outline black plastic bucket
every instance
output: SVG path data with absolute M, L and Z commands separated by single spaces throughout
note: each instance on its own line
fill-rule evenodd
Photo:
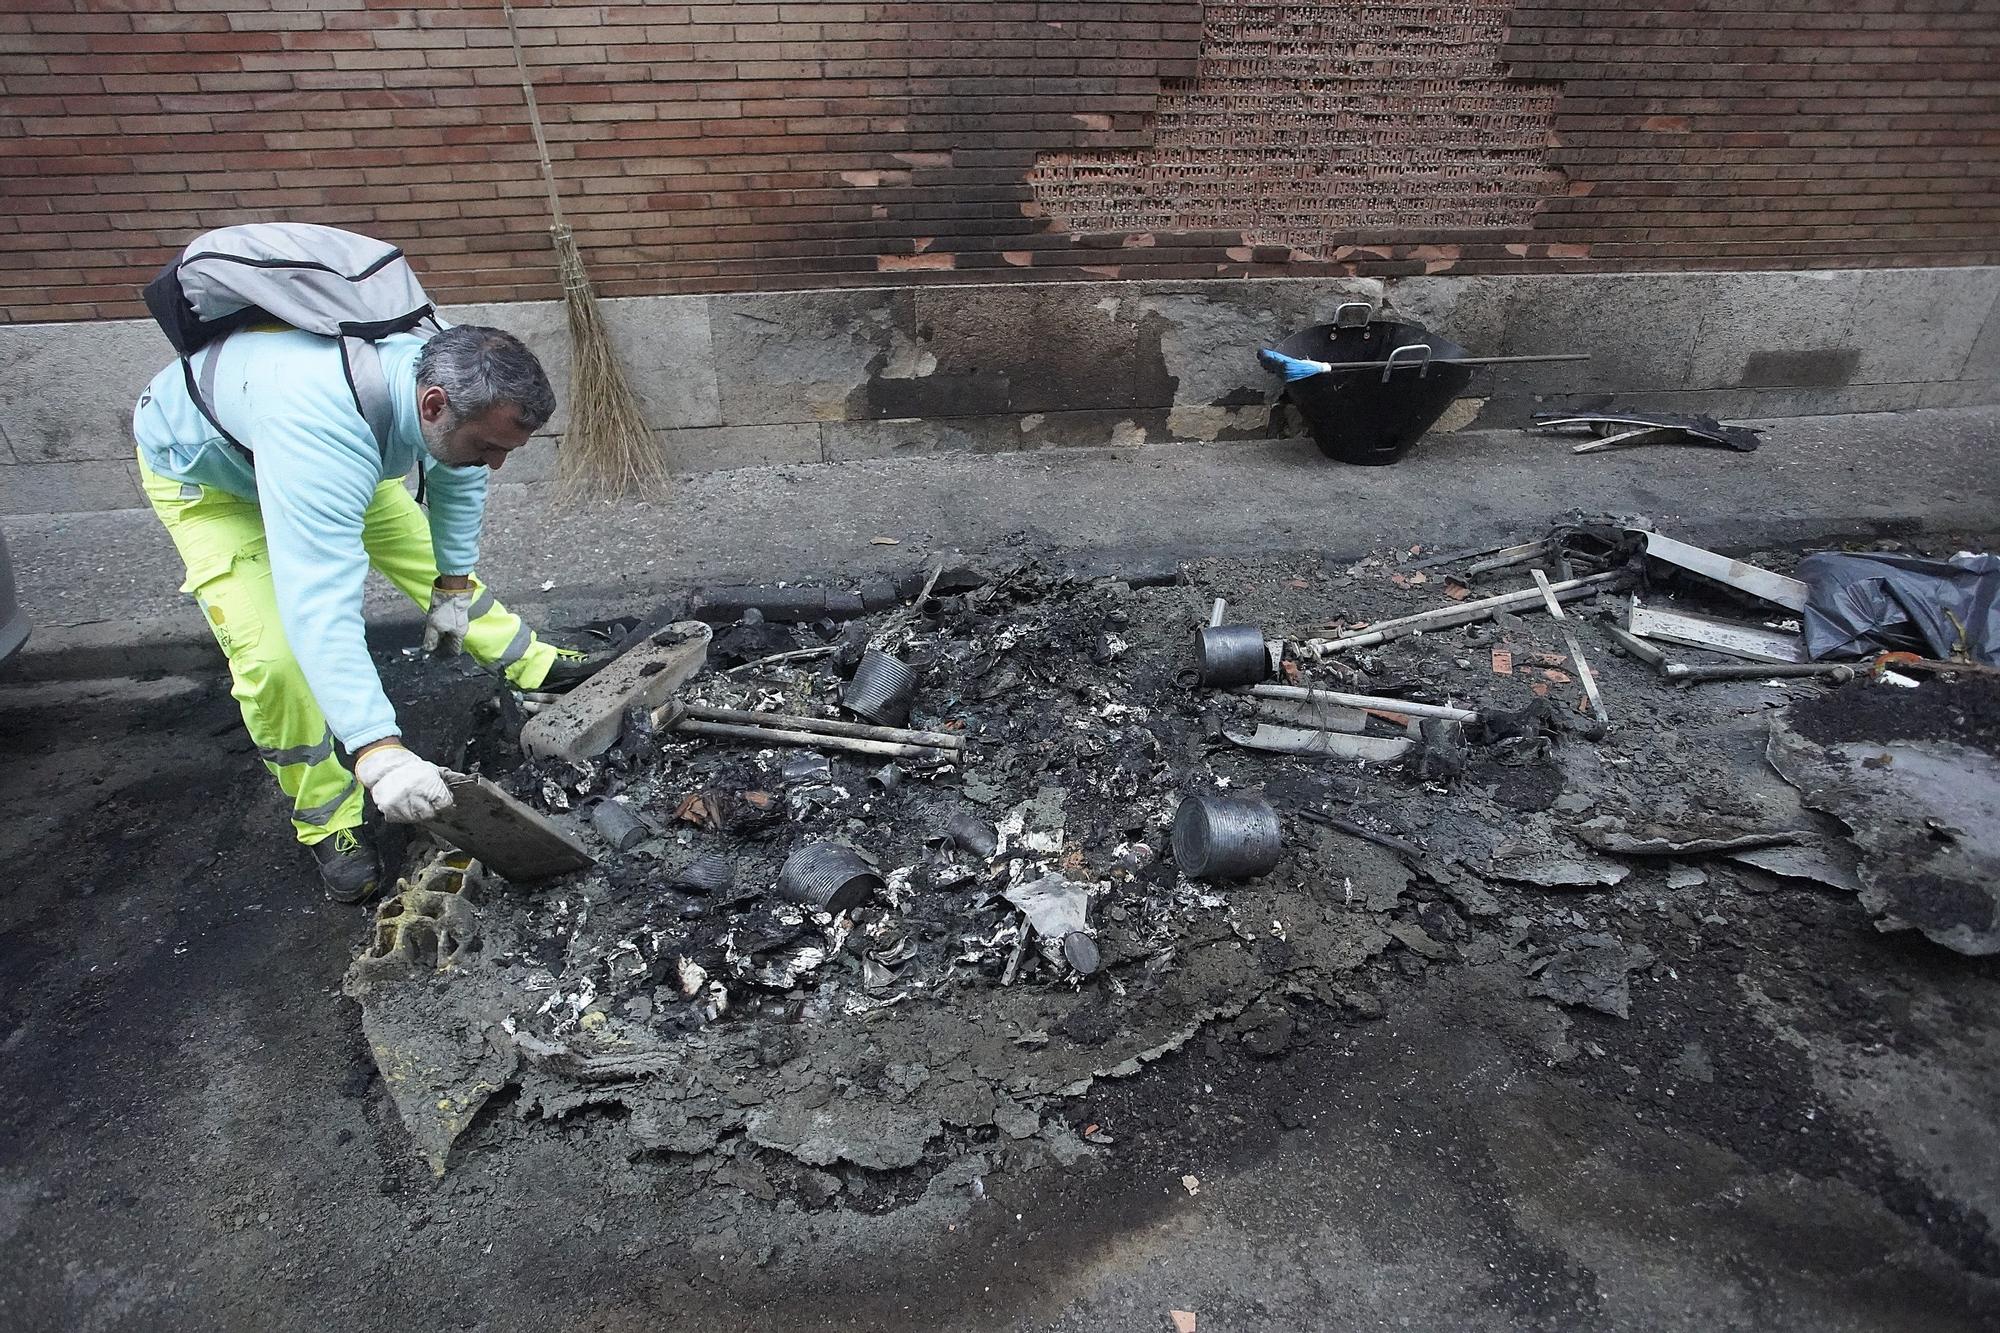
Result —
M 1394 367 L 1330 372 L 1287 383 L 1283 395 L 1298 407 L 1320 451 L 1328 457 L 1360 466 L 1397 463 L 1471 382 L 1471 367 L 1435 364 L 1434 358 L 1469 356 L 1465 348 L 1413 324 L 1378 320 L 1362 325 L 1322 324 L 1297 332 L 1276 345 L 1276 350 L 1292 357 L 1331 362 L 1408 360 Z M 1428 360 L 1423 352 L 1399 350 L 1428 348 Z

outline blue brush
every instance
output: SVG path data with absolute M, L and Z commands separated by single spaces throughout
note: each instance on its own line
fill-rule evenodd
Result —
M 1271 349 L 1262 349 L 1257 354 L 1260 362 L 1269 372 L 1281 375 L 1287 383 L 1331 372 L 1333 368 L 1329 363 L 1293 357 Z

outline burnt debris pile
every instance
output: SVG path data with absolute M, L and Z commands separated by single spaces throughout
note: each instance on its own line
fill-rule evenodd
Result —
M 1990 678 L 1966 664 L 1911 656 L 1810 662 L 1800 644 L 1806 585 L 1767 566 L 1726 559 L 1628 522 L 1592 518 L 1501 548 L 1203 562 L 1150 578 L 1086 577 L 1033 562 L 912 579 L 900 595 L 799 590 L 710 600 L 706 661 L 664 700 L 628 709 L 594 756 L 526 758 L 507 709 L 477 747 L 484 775 L 570 836 L 595 864 L 536 883 L 507 883 L 462 852 L 435 851 L 384 904 L 346 982 L 406 1123 L 436 1170 L 494 1093 L 511 1088 L 513 1134 L 609 1106 L 630 1152 L 686 1155 L 720 1174 L 779 1158 L 817 1175 L 799 1188 L 824 1204 L 844 1172 L 926 1167 L 961 1184 L 1009 1161 L 1115 1151 L 1117 1126 L 1070 1121 L 1065 1111 L 1099 1079 L 1131 1075 L 1203 1031 L 1236 1032 L 1261 1059 L 1319 1020 L 1379 1016 L 1384 988 L 1442 965 L 1497 969 L 1520 998 L 1598 1023 L 1628 1016 L 1651 986 L 1672 985 L 1674 949 L 1724 946 L 1775 892 L 1852 893 L 1881 930 L 1915 930 L 1964 953 L 2000 949 L 1987 806 L 1999 790 Z

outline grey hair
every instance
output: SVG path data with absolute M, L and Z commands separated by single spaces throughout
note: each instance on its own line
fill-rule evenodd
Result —
M 499 403 L 513 404 L 518 410 L 523 428 L 533 432 L 553 416 L 557 398 L 545 372 L 535 355 L 517 338 L 501 329 L 461 324 L 436 333 L 422 347 L 414 371 L 419 388 L 435 386 L 443 389 L 450 409 L 460 419 L 480 415 Z

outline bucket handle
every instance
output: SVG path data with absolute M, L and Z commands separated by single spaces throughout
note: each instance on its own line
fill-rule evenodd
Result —
M 1333 323 L 1334 328 L 1365 327 L 1370 321 L 1373 314 L 1373 306 L 1368 302 L 1364 301 L 1344 302 L 1335 308 Z M 1354 312 L 1358 312 L 1357 318 Z
M 1428 342 L 1421 342 L 1406 345 L 1392 350 L 1386 356 L 1381 378 L 1386 383 L 1397 369 L 1414 366 L 1418 369 L 1420 378 L 1426 375 L 1434 350 Z

